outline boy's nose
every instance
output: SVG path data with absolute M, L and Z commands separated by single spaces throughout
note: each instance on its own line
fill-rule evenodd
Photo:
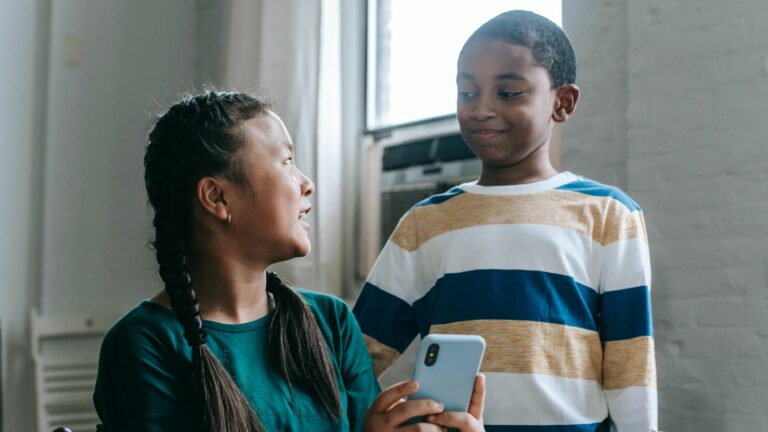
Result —
M 487 97 L 480 97 L 476 104 L 473 108 L 471 112 L 471 116 L 476 120 L 486 120 L 495 117 L 497 113 L 495 107 L 491 101 L 489 101 Z

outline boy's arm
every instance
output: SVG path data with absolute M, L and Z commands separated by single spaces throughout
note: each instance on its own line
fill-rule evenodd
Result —
M 412 297 L 415 292 L 418 276 L 417 264 L 407 239 L 412 239 L 415 234 L 414 225 L 406 215 L 400 222 L 378 257 L 355 305 L 353 311 L 363 333 L 368 350 L 372 358 L 376 375 L 381 376 L 407 348 L 419 332 L 417 317 L 413 307 Z
M 604 242 L 600 287 L 601 296 L 600 309 L 600 335 L 603 345 L 603 376 L 602 387 L 608 403 L 609 413 L 616 432 L 646 432 L 657 429 L 657 406 L 656 371 L 650 294 L 651 276 L 648 243 L 642 212 L 637 209 L 633 211 L 619 211 L 607 220 L 608 225 Z

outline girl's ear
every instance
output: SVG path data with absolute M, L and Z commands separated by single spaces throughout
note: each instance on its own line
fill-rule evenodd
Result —
M 555 98 L 556 97 L 554 109 L 552 117 L 553 120 L 558 123 L 562 123 L 566 121 L 570 115 L 574 112 L 580 96 L 580 89 L 574 84 L 565 84 L 556 90 Z
M 227 223 L 231 216 L 228 206 L 227 196 L 227 191 L 231 190 L 229 183 L 219 178 L 208 176 L 200 179 L 196 185 L 196 197 L 203 210 L 215 218 Z

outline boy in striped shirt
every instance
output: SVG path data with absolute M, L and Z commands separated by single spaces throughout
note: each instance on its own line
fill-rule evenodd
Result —
M 554 123 L 564 123 L 574 111 L 581 92 L 575 84 L 575 55 L 566 34 L 551 21 L 527 11 L 510 11 L 495 17 L 478 28 L 465 43 L 458 60 L 457 87 L 457 114 L 463 138 L 483 164 L 480 179 L 419 202 L 405 215 L 383 249 L 354 307 L 378 375 L 388 368 L 417 336 L 432 333 L 478 334 L 486 338 L 487 350 L 482 369 L 488 381 L 484 420 L 487 431 L 644 432 L 657 429 L 657 402 L 655 361 L 650 302 L 650 265 L 647 237 L 641 208 L 623 191 L 567 172 L 557 172 L 547 156 Z

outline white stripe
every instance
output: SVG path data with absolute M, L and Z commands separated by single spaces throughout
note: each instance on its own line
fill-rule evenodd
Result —
M 639 237 L 627 240 L 615 242 L 603 247 L 602 262 L 602 278 L 600 282 L 600 292 L 612 291 L 646 285 L 650 290 L 651 282 L 651 268 L 649 251 L 647 243 Z
M 615 390 L 606 390 L 605 393 L 608 402 L 612 420 L 615 424 L 618 431 L 631 430 L 640 430 L 645 431 L 658 429 L 658 423 L 657 392 L 655 388 L 641 387 L 630 387 L 625 389 Z
M 489 186 L 479 185 L 477 181 L 470 182 L 462 184 L 459 187 L 469 193 L 485 195 L 502 195 L 500 196 L 530 194 L 551 190 L 577 180 L 583 180 L 583 179 L 571 173 L 566 171 L 544 180 L 532 183 L 511 185 Z
M 368 281 L 378 287 L 401 298 L 411 304 L 426 294 L 436 281 L 447 273 L 458 273 L 475 270 L 497 269 L 502 270 L 521 270 L 540 271 L 569 276 L 589 288 L 597 285 L 599 267 L 598 260 L 591 257 L 599 257 L 602 246 L 587 236 L 577 231 L 550 225 L 536 224 L 502 224 L 498 225 L 480 225 L 451 231 L 432 238 L 415 251 L 409 252 L 388 241 Z M 417 268 L 412 263 L 419 263 Z
M 531 374 L 492 373 L 486 372 L 486 392 L 484 416 L 484 423 L 488 425 L 547 425 L 592 424 L 602 422 L 608 416 L 608 407 L 599 384 L 595 381 Z
M 381 289 L 411 304 L 428 291 L 431 285 L 426 286 L 423 278 L 425 273 L 421 267 L 417 272 L 414 265 L 415 253 L 406 251 L 390 240 L 384 246 L 375 263 L 367 281 Z M 427 264 L 428 262 L 419 262 L 419 266 L 424 268 Z
M 486 269 L 539 271 L 569 276 L 579 283 L 591 288 L 605 292 L 651 284 L 650 259 L 647 243 L 638 238 L 616 242 L 603 246 L 578 231 L 551 225 L 537 224 L 499 224 L 495 225 L 480 225 L 454 230 L 434 237 L 411 253 L 388 241 L 379 257 L 369 282 L 411 304 L 426 294 L 444 274 Z

